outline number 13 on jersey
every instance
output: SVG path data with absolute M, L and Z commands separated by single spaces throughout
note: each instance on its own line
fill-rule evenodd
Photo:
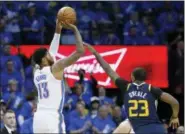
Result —
M 47 82 L 42 82 L 44 83 L 39 83 L 38 86 L 38 93 L 40 97 L 40 99 L 46 98 L 45 99 L 49 97 L 49 91 L 47 86 Z
M 129 107 L 129 117 L 145 117 L 149 116 L 148 101 L 146 100 L 129 100 L 129 104 L 133 105 Z M 140 111 L 141 112 L 136 112 L 136 110 Z M 139 108 L 138 110 L 139 106 L 141 106 L 140 109 Z

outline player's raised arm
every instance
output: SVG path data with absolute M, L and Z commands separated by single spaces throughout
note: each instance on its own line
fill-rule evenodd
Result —
M 49 48 L 49 52 L 55 59 L 56 54 L 57 54 L 60 42 L 60 36 L 62 28 L 62 26 L 60 22 L 59 22 L 57 18 L 56 23 L 55 33 L 54 36 Z
M 100 64 L 104 70 L 109 76 L 116 85 L 117 87 L 121 89 L 125 89 L 126 86 L 128 82 L 125 80 L 121 78 L 120 77 L 110 66 L 100 55 L 92 46 L 86 43 L 84 43 L 84 44 L 93 55 L 94 53 L 94 57 L 95 56 L 97 60 Z
M 172 128 L 177 128 L 179 125 L 179 121 L 178 117 L 179 111 L 179 103 L 173 96 L 168 93 L 164 92 L 158 88 L 151 88 L 151 92 L 155 95 L 156 98 L 158 98 L 164 102 L 168 103 L 171 107 L 173 112 L 172 115 L 170 123 L 170 126 L 172 126 Z
M 76 62 L 84 53 L 85 50 L 83 46 L 82 38 L 79 31 L 75 25 L 67 23 L 63 23 L 63 25 L 62 23 L 63 27 L 71 30 L 74 32 L 76 40 L 76 51 L 75 51 L 69 56 L 64 59 L 58 60 L 52 67 L 52 71 L 53 73 L 57 73 L 61 71 L 65 68 Z

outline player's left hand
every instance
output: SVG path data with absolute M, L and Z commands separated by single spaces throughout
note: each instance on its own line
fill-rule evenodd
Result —
M 62 24 L 62 26 L 67 29 L 73 30 L 73 31 L 77 29 L 77 27 L 76 26 L 65 21 L 60 23 Z
M 174 129 L 178 128 L 179 124 L 179 119 L 177 118 L 171 118 L 169 126 L 173 128 Z

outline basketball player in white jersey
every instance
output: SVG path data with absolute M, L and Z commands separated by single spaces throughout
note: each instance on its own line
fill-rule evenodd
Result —
M 62 114 L 63 104 L 64 106 L 65 91 L 65 87 L 63 77 L 63 73 L 64 69 L 74 63 L 83 55 L 84 51 L 84 49 L 81 36 L 79 32 L 79 31 L 75 25 L 64 23 L 62 23 L 62 25 L 57 21 L 56 27 L 56 31 L 52 42 L 49 51 L 48 50 L 44 48 L 40 48 L 34 52 L 33 57 L 33 62 L 40 68 L 35 68 L 34 73 L 34 83 L 37 89 L 38 93 L 38 103 L 37 110 L 34 115 L 33 122 L 33 129 L 34 133 L 65 133 L 65 129 L 64 118 Z M 65 59 L 61 59 L 55 62 L 54 56 L 55 57 L 58 50 L 60 35 L 60 33 L 62 29 L 62 27 L 72 30 L 74 32 L 76 40 L 76 51 L 66 58 Z

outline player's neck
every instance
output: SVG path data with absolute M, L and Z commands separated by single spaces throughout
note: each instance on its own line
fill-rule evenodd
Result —
M 50 66 L 48 65 L 42 65 L 41 64 L 40 69 L 43 69 L 45 67 Z
M 145 83 L 144 81 L 134 81 L 133 83 L 137 85 L 141 85 Z

